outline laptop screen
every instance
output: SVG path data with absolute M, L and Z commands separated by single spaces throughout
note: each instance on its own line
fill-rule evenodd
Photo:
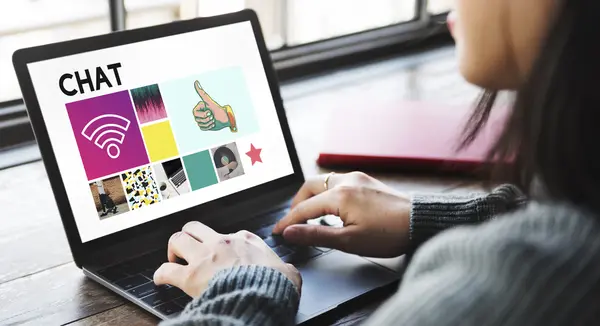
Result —
M 271 181 L 293 174 L 293 169 L 250 21 L 134 43 L 32 63 L 28 67 L 66 191 L 82 241 L 86 242 Z M 183 167 L 183 173 L 177 173 L 178 167 Z
M 164 170 L 167 177 L 169 178 L 173 177 L 175 173 L 176 173 L 182 169 L 183 167 L 181 160 L 172 160 L 164 162 L 161 165 Z M 159 169 L 162 167 L 158 167 Z

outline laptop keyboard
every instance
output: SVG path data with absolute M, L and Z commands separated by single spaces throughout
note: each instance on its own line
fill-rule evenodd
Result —
M 100 275 L 135 298 L 140 299 L 144 304 L 153 308 L 159 311 L 165 315 L 171 315 L 182 311 L 186 304 L 192 300 L 192 298 L 179 289 L 169 285 L 163 285 L 159 286 L 155 285 L 152 279 L 154 272 L 164 261 L 164 252 L 155 252 L 135 259 L 106 269 L 99 272 Z
M 328 250 L 320 250 L 314 247 L 303 247 L 286 244 L 281 236 L 271 235 L 270 232 L 272 226 L 268 227 L 269 233 L 268 235 L 260 232 L 253 232 L 256 234 L 263 239 L 263 240 L 284 262 L 293 264 L 303 262 L 321 255 Z
M 152 280 L 154 272 L 165 260 L 165 253 L 161 251 L 151 253 L 98 272 L 102 277 L 124 290 L 134 297 L 141 300 L 144 304 L 159 311 L 164 315 L 171 317 L 182 311 L 192 298 L 176 287 L 168 285 L 156 286 Z M 268 225 L 252 232 L 258 235 L 285 263 L 300 263 L 324 254 L 330 249 L 310 247 L 302 247 L 286 244 L 281 236 L 271 235 L 272 225 Z
M 185 173 L 183 169 L 182 169 L 178 171 L 171 179 L 175 186 L 178 187 L 182 184 L 187 180 L 186 177 Z

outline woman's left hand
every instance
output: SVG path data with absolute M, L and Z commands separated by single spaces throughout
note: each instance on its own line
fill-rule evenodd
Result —
M 247 231 L 240 231 L 234 234 L 220 234 L 200 222 L 188 222 L 181 231 L 172 235 L 168 243 L 168 262 L 159 267 L 154 275 L 154 282 L 158 285 L 169 284 L 179 288 L 189 295 L 195 298 L 201 296 L 208 286 L 209 282 L 218 271 L 238 265 L 256 265 L 270 267 L 282 272 L 296 287 L 300 293 L 302 282 L 301 275 L 293 265 L 284 263 L 258 236 Z M 187 265 L 175 263 L 177 257 L 185 260 Z

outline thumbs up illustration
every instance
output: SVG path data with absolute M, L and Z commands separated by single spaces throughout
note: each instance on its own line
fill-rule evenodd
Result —
M 193 109 L 193 116 L 200 129 L 204 131 L 217 131 L 229 127 L 231 132 L 238 132 L 234 113 L 232 109 L 229 105 L 222 106 L 215 101 L 202 87 L 197 79 L 194 84 L 195 89 L 200 99 L 200 100 Z

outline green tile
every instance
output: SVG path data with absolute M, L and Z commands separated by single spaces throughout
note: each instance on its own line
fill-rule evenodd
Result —
M 218 180 L 213 168 L 212 159 L 208 150 L 193 154 L 183 157 L 183 161 L 192 190 L 197 190 L 212 185 L 216 184 Z

